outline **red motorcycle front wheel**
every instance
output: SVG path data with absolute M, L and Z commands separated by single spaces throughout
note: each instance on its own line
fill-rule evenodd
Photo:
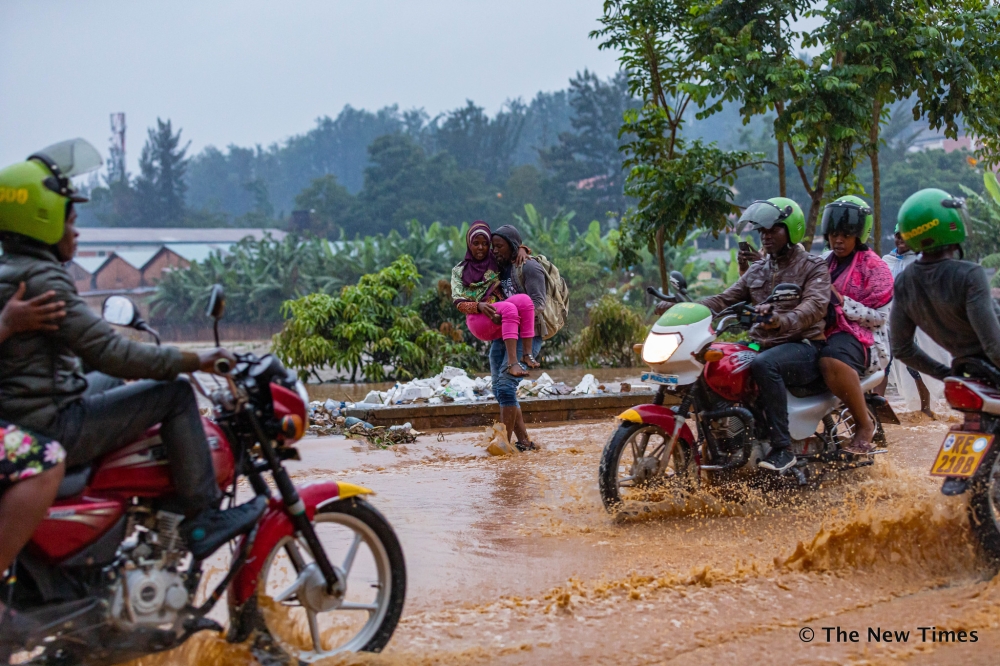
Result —
M 379 652 L 386 646 L 396 627 L 403 609 L 406 587 L 406 571 L 402 550 L 392 527 L 379 511 L 361 498 L 351 498 L 329 504 L 317 512 L 313 520 L 317 535 L 337 573 L 339 583 L 331 594 L 304 540 L 288 536 L 274 546 L 262 570 L 259 588 L 257 625 L 284 652 L 301 662 L 312 663 L 339 653 L 363 651 Z

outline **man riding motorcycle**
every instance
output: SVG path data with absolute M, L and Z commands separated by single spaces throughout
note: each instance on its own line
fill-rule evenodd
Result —
M 51 291 L 65 304 L 66 315 L 58 324 L 58 330 L 19 334 L 6 341 L 0 360 L 0 417 L 58 440 L 67 450 L 67 467 L 84 465 L 140 438 L 149 427 L 162 422 L 161 435 L 177 494 L 178 512 L 187 516 L 180 529 L 196 558 L 202 559 L 229 540 L 253 527 L 266 505 L 260 499 L 226 511 L 219 510 L 220 496 L 192 385 L 176 376 L 187 371 L 213 372 L 218 359 L 233 359 L 226 350 L 216 349 L 197 354 L 135 342 L 121 336 L 90 309 L 77 292 L 72 278 L 63 265 L 76 255 L 75 203 L 87 201 L 73 188 L 70 178 L 100 166 L 100 156 L 90 144 L 78 139 L 51 146 L 0 172 L 0 240 L 4 246 L 0 264 L 0 307 L 25 283 L 28 298 Z M 83 375 L 81 361 L 96 372 Z M 125 384 L 122 379 L 146 380 Z
M 928 188 L 914 193 L 903 204 L 898 213 L 898 228 L 903 241 L 921 255 L 896 278 L 893 306 L 890 315 L 890 341 L 893 357 L 914 370 L 942 380 L 951 373 L 950 368 L 932 358 L 916 344 L 914 337 L 917 326 L 955 358 L 980 357 L 1000 369 L 1000 308 L 992 298 L 989 283 L 983 268 L 976 263 L 964 261 L 961 244 L 967 239 L 964 199 L 953 197 L 942 189 Z M 964 492 L 967 480 L 949 477 L 942 490 L 946 495 Z
M 819 352 L 824 342 L 825 317 L 830 299 L 829 269 L 821 258 L 809 253 L 799 243 L 805 235 L 805 219 L 800 207 L 791 199 L 779 197 L 763 201 L 756 201 L 748 207 L 740 219 L 740 223 L 749 223 L 758 231 L 766 258 L 754 262 L 735 284 L 719 295 L 702 299 L 700 303 L 716 313 L 738 302 L 749 301 L 753 306 L 762 303 L 778 283 L 794 283 L 802 288 L 802 296 L 799 302 L 760 305 L 757 309 L 763 320 L 749 329 L 749 335 L 761 351 L 749 367 L 759 390 L 762 409 L 767 416 L 770 430 L 770 451 L 758 464 L 762 468 L 778 472 L 786 471 L 796 463 L 796 457 L 789 449 L 791 442 L 788 423 L 786 386 L 809 386 L 820 379 Z

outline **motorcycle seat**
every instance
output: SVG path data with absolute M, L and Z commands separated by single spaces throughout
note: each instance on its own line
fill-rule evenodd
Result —
M 954 359 L 952 363 L 952 372 L 959 376 L 966 376 L 983 381 L 996 387 L 1000 387 L 1000 369 L 994 366 L 987 360 L 979 357 L 971 356 L 967 356 Z
M 80 494 L 85 488 L 88 482 L 92 469 L 91 465 L 85 465 L 72 468 L 67 470 L 57 492 L 57 499 L 72 497 Z
M 829 391 L 825 383 L 822 379 L 820 379 L 806 386 L 790 386 L 786 387 L 788 393 L 798 398 L 804 398 L 822 394 Z

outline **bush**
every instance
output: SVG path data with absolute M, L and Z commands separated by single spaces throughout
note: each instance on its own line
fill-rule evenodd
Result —
M 316 293 L 283 303 L 282 312 L 287 319 L 282 331 L 274 336 L 274 351 L 282 361 L 291 367 L 310 373 L 328 367 L 350 373 L 352 380 L 357 380 L 359 371 L 365 380 L 376 381 L 432 376 L 446 364 L 460 365 L 474 355 L 471 348 L 427 327 L 415 308 L 403 305 L 421 278 L 412 259 L 405 254 L 380 272 L 362 276 L 357 285 L 344 287 L 338 297 Z
M 612 295 L 605 295 L 599 299 L 589 311 L 589 325 L 582 330 L 572 348 L 570 354 L 572 361 L 596 365 L 604 365 L 614 367 L 632 367 L 638 359 L 632 349 L 632 345 L 642 341 L 645 337 L 647 330 L 641 315 Z

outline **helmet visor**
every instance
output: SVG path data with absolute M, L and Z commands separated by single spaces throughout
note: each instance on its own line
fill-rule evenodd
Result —
M 98 151 L 89 142 L 78 138 L 57 143 L 36 152 L 31 157 L 42 157 L 46 161 L 56 165 L 65 177 L 70 178 L 88 173 L 100 167 L 103 161 Z
M 824 209 L 821 227 L 821 235 L 828 235 L 836 232 L 848 236 L 861 237 L 865 226 L 866 218 L 870 211 L 855 204 L 847 202 L 835 202 L 827 205 Z
M 742 228 L 749 223 L 751 229 L 755 229 L 762 228 L 769 229 L 776 223 L 786 218 L 791 212 L 791 207 L 783 209 L 767 201 L 754 201 L 744 212 L 737 223 L 739 228 Z

